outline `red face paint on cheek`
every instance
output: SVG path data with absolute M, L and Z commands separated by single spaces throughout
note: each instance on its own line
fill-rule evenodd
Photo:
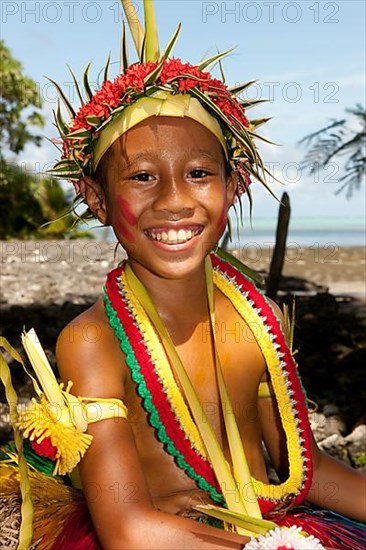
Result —
M 223 206 L 223 208 L 217 223 L 217 229 L 220 234 L 221 235 L 225 228 L 227 221 L 227 206 L 226 202 Z
M 118 237 L 120 237 L 125 241 L 129 243 L 133 243 L 134 241 L 134 237 L 126 226 L 123 219 L 117 218 L 115 217 L 114 221 L 113 222 L 113 226 Z
M 128 201 L 127 201 L 121 197 L 117 197 L 116 201 L 118 206 L 118 210 L 114 217 L 113 225 L 118 236 L 129 243 L 133 243 L 135 239 L 128 226 L 135 226 L 137 222 L 137 218 L 132 212 L 129 205 Z
M 136 217 L 131 210 L 130 206 L 127 200 L 126 200 L 121 197 L 117 197 L 117 203 L 121 214 L 128 224 L 132 226 L 135 226 L 137 222 L 137 218 Z

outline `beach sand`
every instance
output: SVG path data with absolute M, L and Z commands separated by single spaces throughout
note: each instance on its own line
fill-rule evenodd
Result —
M 90 240 L 79 241 L 16 241 L 0 242 L 1 278 L 1 305 L 53 304 L 61 304 L 67 301 L 81 304 L 101 294 L 106 274 L 126 256 L 120 246 L 116 251 L 114 243 Z M 297 246 L 287 247 L 283 275 L 291 278 L 286 284 L 286 290 L 301 289 L 302 285 L 299 279 L 308 281 L 308 291 L 315 290 L 318 284 L 322 289 L 338 295 L 350 295 L 366 302 L 366 256 L 364 247 L 338 247 L 334 245 L 317 246 L 309 248 Z M 232 252 L 255 271 L 268 271 L 272 253 L 271 249 L 251 244 L 241 246 Z
M 364 412 L 365 392 L 362 384 L 366 354 L 365 328 L 366 316 L 365 249 L 360 247 L 332 248 L 326 246 L 317 248 L 287 248 L 282 285 L 277 300 L 281 305 L 282 298 L 291 303 L 287 293 L 296 294 L 296 311 L 295 348 L 303 379 L 312 400 L 317 402 L 321 409 L 327 405 L 336 406 L 340 416 L 350 428 L 360 423 L 365 423 Z M 121 248 L 115 250 L 115 243 L 84 240 L 80 241 L 18 241 L 0 242 L 1 278 L 1 334 L 20 350 L 20 330 L 34 327 L 52 365 L 56 365 L 54 350 L 57 337 L 63 327 L 93 303 L 101 295 L 106 276 L 125 256 Z M 246 265 L 257 271 L 268 271 L 272 250 L 248 245 L 234 251 Z M 14 380 L 18 391 L 27 400 L 31 390 L 22 372 L 18 367 Z M 5 426 L 5 437 L 9 436 L 9 427 Z M 348 396 L 353 395 L 351 403 Z
M 285 277 L 305 279 L 310 283 L 324 287 L 331 293 L 337 295 L 354 296 L 364 301 L 366 300 L 366 252 L 364 247 L 340 247 L 332 243 L 332 245 L 317 245 L 310 248 L 292 245 L 286 249 L 285 261 L 283 271 Z M 272 249 L 250 245 L 231 251 L 247 265 L 257 271 L 268 271 L 272 255 Z

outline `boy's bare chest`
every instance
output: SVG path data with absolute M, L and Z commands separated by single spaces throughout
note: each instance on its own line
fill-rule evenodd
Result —
M 257 478 L 265 476 L 263 462 L 257 458 L 261 453 L 261 434 L 257 410 L 257 399 L 258 385 L 265 369 L 262 355 L 252 333 L 238 315 L 221 307 L 217 310 L 216 345 L 234 411 L 252 472 Z M 130 420 L 137 447 L 150 488 L 152 497 L 162 498 L 166 495 L 172 494 L 181 496 L 198 492 L 195 483 L 180 469 L 158 440 L 154 429 L 149 423 L 149 419 L 135 385 L 131 379 L 126 388 L 126 404 L 132 413 Z M 212 334 L 209 322 L 198 324 L 187 339 L 176 346 L 177 351 L 211 425 L 227 457 L 229 457 L 215 367 Z

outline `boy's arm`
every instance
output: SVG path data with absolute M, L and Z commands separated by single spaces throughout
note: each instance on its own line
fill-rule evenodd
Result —
M 308 497 L 309 501 L 321 507 L 327 508 L 357 520 L 366 521 L 366 478 L 356 470 L 321 451 L 313 438 L 313 451 L 314 471 L 312 485 Z
M 329 509 L 357 520 L 366 521 L 366 479 L 356 470 L 322 452 L 318 447 L 313 437 L 312 440 L 312 450 L 314 470 L 312 484 L 307 499 L 314 504 L 325 509 Z M 285 436 L 281 426 L 280 417 L 274 398 L 261 398 L 258 405 L 262 428 L 263 437 L 274 467 L 283 482 L 288 476 L 288 463 Z
M 312 484 L 307 499 L 314 504 L 323 508 L 329 509 L 357 520 L 366 521 L 366 478 L 356 470 L 324 453 L 319 449 L 313 437 L 312 440 L 312 450 L 314 471 Z M 281 427 L 280 416 L 274 399 L 268 398 L 261 398 L 258 405 L 261 421 L 263 437 L 274 467 L 283 482 L 288 476 L 288 462 L 285 435 Z
M 239 549 L 247 542 L 246 538 L 186 519 L 159 511 L 154 508 L 128 420 L 122 419 L 108 419 L 89 425 L 88 432 L 95 438 L 79 466 L 81 478 L 87 502 L 98 537 L 104 549 L 129 548 L 154 548 L 165 549 L 178 548 L 222 549 L 226 548 Z M 99 321 L 91 309 L 63 330 L 57 343 L 57 358 L 59 370 L 63 381 L 73 380 L 73 394 L 85 397 L 124 399 L 124 386 L 123 353 L 115 346 L 119 346 L 107 324 Z M 91 338 L 92 327 L 98 338 Z M 116 351 L 120 354 L 121 364 L 116 359 Z
M 366 478 L 356 470 L 321 451 L 318 447 L 313 437 L 312 440 L 312 450 L 314 470 L 312 485 L 308 495 L 308 500 L 319 507 L 329 509 L 357 520 L 366 521 Z M 258 406 L 262 428 L 263 437 L 273 464 L 281 480 L 285 480 L 288 475 L 288 463 L 286 441 L 277 406 L 274 398 L 260 398 Z M 282 312 L 277 304 L 271 301 L 277 317 L 283 322 Z

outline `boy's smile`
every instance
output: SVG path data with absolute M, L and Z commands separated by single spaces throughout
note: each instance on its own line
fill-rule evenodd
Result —
M 203 265 L 203 260 L 220 238 L 225 228 L 228 208 L 232 203 L 235 191 L 235 185 L 232 177 L 226 178 L 224 153 L 221 145 L 215 136 L 203 126 L 189 118 L 152 117 L 131 129 L 112 145 L 106 172 L 105 208 L 108 221 L 112 226 L 118 239 L 127 252 L 134 269 L 146 269 L 165 278 L 181 278 Z
M 168 225 L 161 227 L 153 227 L 145 230 L 144 232 L 147 237 L 162 244 L 170 247 L 173 245 L 183 244 L 189 242 L 203 231 L 203 226 L 197 224 L 193 225 L 183 225 L 177 224 L 175 225 Z

